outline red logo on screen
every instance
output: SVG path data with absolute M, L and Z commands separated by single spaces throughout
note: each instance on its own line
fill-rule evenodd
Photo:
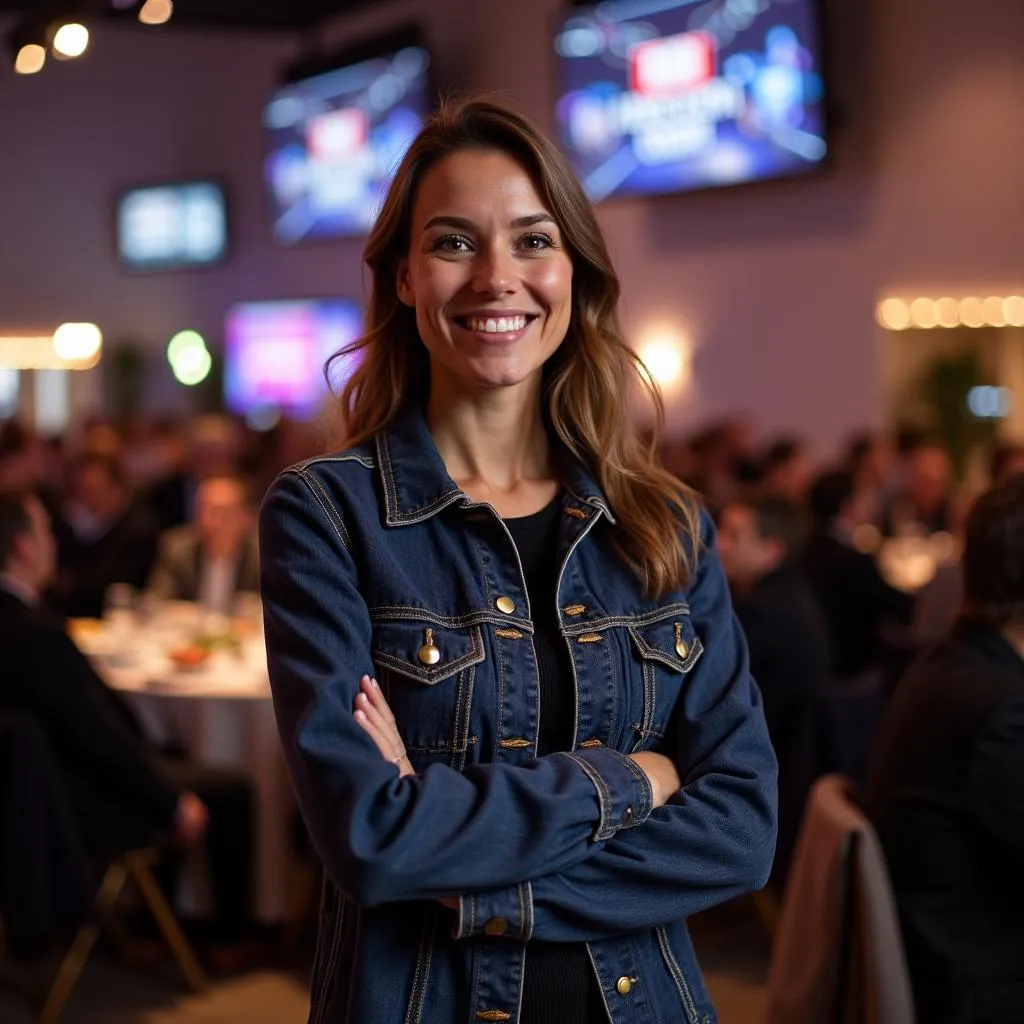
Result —
M 629 53 L 630 90 L 640 94 L 653 97 L 674 95 L 690 90 L 712 79 L 715 73 L 715 40 L 711 34 L 699 30 L 643 42 L 632 47 Z
M 357 154 L 365 145 L 368 132 L 367 118 L 363 111 L 355 108 L 347 108 L 321 115 L 311 119 L 307 131 L 307 146 L 311 156 L 315 159 L 323 161 L 334 161 L 343 160 Z

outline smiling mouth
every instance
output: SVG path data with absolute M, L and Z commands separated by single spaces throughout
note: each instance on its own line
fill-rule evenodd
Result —
M 464 328 L 477 333 L 498 334 L 509 334 L 519 332 L 525 329 L 527 325 L 538 317 L 531 315 L 518 314 L 502 317 L 487 318 L 479 317 L 453 317 L 454 321 Z

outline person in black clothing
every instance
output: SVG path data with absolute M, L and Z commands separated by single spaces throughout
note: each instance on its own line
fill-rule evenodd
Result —
M 981 496 L 968 517 L 964 557 L 965 598 L 960 619 L 946 638 L 924 655 L 898 686 L 882 726 L 870 770 L 867 801 L 885 851 L 897 903 L 920 1022 L 931 1024 L 1014 1024 L 1024 1021 L 1024 828 L 1024 477 L 1017 476 Z
M 61 773 L 87 854 L 99 865 L 129 849 L 170 842 L 183 849 L 206 843 L 218 909 L 217 936 L 229 944 L 241 938 L 249 917 L 252 799 L 249 784 L 233 773 L 200 767 L 161 755 L 145 738 L 127 706 L 103 682 L 63 629 L 40 608 L 40 593 L 54 571 L 55 543 L 44 507 L 31 492 L 0 494 L 0 647 L 5 661 L 0 683 L 0 710 L 28 713 L 41 726 L 59 760 Z
M 810 781 L 805 768 L 804 746 L 814 697 L 826 684 L 829 668 L 827 627 L 819 603 L 797 566 L 802 547 L 803 526 L 798 508 L 785 499 L 767 497 L 747 502 L 734 501 L 723 509 L 719 526 L 718 547 L 732 593 L 735 611 L 748 640 L 751 673 L 762 693 L 769 732 L 779 760 L 779 837 L 772 879 L 777 888 L 783 883 Z
M 114 583 L 124 583 L 140 589 L 146 583 L 156 557 L 159 527 L 145 508 L 131 501 L 121 467 L 115 458 L 106 454 L 90 453 L 82 456 L 73 464 L 70 477 L 70 501 L 56 526 L 59 572 L 48 597 L 51 607 L 69 617 L 102 617 L 107 588 Z
M 860 496 L 851 473 L 844 471 L 830 471 L 818 478 L 811 490 L 809 500 L 815 526 L 803 559 L 804 570 L 821 603 L 829 630 L 831 677 L 838 682 L 851 681 L 878 667 L 882 656 L 884 628 L 888 623 L 908 623 L 912 609 L 912 599 L 888 585 L 881 576 L 872 555 L 856 549 L 853 543 L 854 528 L 869 517 L 859 508 Z

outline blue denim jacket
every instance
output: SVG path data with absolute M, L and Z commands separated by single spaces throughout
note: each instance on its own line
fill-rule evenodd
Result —
M 741 632 L 733 615 L 708 519 L 693 584 L 661 599 L 649 599 L 611 547 L 613 513 L 589 473 L 577 463 L 565 467 L 557 614 L 573 663 L 577 721 L 571 751 L 538 758 L 539 690 L 531 610 L 517 552 L 501 519 L 489 505 L 474 503 L 451 481 L 418 408 L 409 408 L 370 444 L 296 465 L 277 478 L 261 511 L 262 588 L 269 666 L 279 729 L 302 811 L 326 870 L 310 1021 L 336 1024 L 470 1024 L 518 1021 L 526 945 L 531 939 L 586 943 L 612 1024 L 703 1024 L 716 1018 L 691 948 L 685 918 L 766 883 L 776 832 L 776 766 Z M 400 778 L 351 715 L 362 674 L 375 674 L 388 699 L 417 774 Z M 684 786 L 665 806 L 652 810 L 651 785 L 626 754 L 654 749 L 675 759 Z M 459 894 L 458 914 L 436 900 Z

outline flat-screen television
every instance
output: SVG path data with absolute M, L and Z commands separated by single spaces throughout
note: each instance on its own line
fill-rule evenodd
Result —
M 145 185 L 124 189 L 118 196 L 116 218 L 117 251 L 120 262 L 129 269 L 152 271 L 205 266 L 217 263 L 226 256 L 228 244 L 228 226 L 225 194 L 221 185 L 213 181 L 199 180 Z
M 271 410 L 299 419 L 310 418 L 317 413 L 328 393 L 323 371 L 328 358 L 358 338 L 362 330 L 362 310 L 358 303 L 345 299 L 304 300 L 251 302 L 237 304 L 230 309 L 225 320 L 224 393 L 227 408 L 242 415 Z M 332 388 L 340 388 L 355 367 L 358 358 L 356 354 L 337 360 L 331 367 Z
M 270 197 L 273 234 L 278 243 L 289 244 L 311 239 L 364 235 L 374 222 L 390 177 L 421 127 L 433 101 L 430 83 L 430 57 L 415 31 L 406 31 L 332 59 L 330 70 L 321 63 L 293 70 L 289 81 L 274 93 L 262 114 L 269 147 L 264 170 Z
M 693 190 L 803 174 L 818 169 L 826 158 L 827 146 L 819 0 L 606 0 L 593 6 L 572 8 L 560 19 L 554 39 L 559 79 L 556 117 L 561 139 L 591 199 Z

